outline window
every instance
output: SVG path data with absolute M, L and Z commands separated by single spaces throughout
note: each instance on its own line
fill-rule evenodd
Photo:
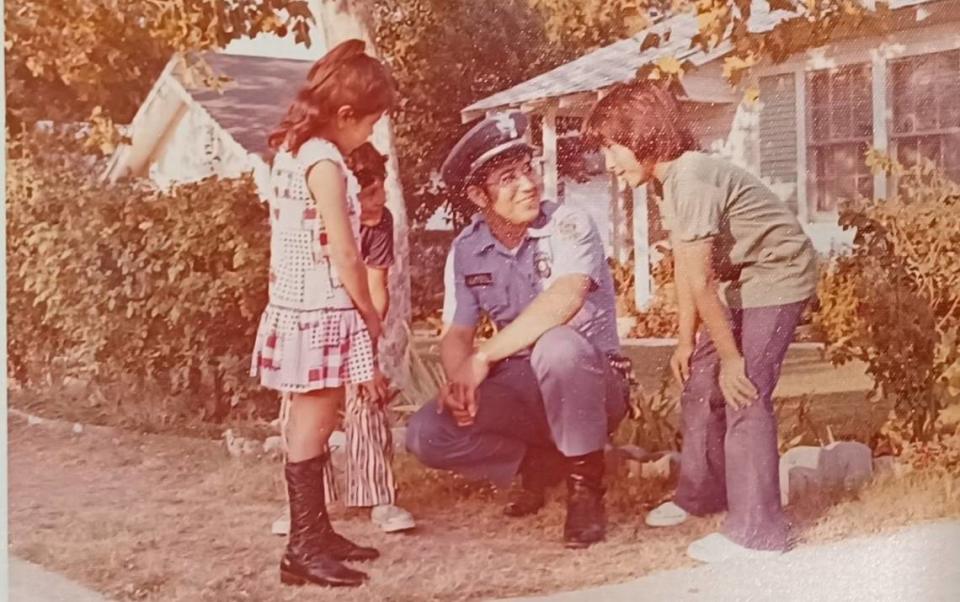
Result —
M 915 165 L 920 158 L 930 159 L 956 181 L 960 182 L 960 50 L 955 50 L 901 59 L 890 62 L 890 103 L 892 107 L 891 148 L 897 159 L 906 166 Z
M 835 213 L 839 200 L 859 195 L 870 196 L 873 192 L 873 177 L 865 162 L 865 154 L 872 144 L 873 131 L 870 66 L 864 64 L 811 72 L 807 77 L 807 107 L 808 199 L 812 215 Z

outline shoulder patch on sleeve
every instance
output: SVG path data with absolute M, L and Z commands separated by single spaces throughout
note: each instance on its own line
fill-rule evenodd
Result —
M 589 217 L 585 213 L 578 211 L 558 211 L 555 217 L 556 221 L 554 229 L 558 237 L 569 240 L 578 240 L 582 238 L 587 234 L 590 227 Z

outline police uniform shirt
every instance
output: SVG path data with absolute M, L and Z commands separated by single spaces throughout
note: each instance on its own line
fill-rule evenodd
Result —
M 589 276 L 591 283 L 584 305 L 568 324 L 576 329 L 599 350 L 608 353 L 619 353 L 619 344 L 616 327 L 615 292 L 598 230 L 589 215 L 575 208 L 546 201 L 541 203 L 541 213 L 528 229 L 526 237 L 516 249 L 509 250 L 496 239 L 480 214 L 456 237 L 446 261 L 443 323 L 467 327 L 475 327 L 482 313 L 486 313 L 499 330 L 513 321 L 534 299 L 557 279 L 565 275 L 580 274 Z

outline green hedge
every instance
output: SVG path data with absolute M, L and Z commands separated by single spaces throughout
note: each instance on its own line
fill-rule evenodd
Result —
M 7 173 L 9 369 L 20 383 L 35 382 L 55 369 L 97 382 L 152 381 L 173 395 L 192 393 L 208 418 L 222 418 L 234 407 L 264 396 L 246 374 L 259 314 L 265 303 L 269 236 L 267 213 L 249 176 L 234 180 L 209 179 L 162 192 L 131 184 L 98 185 L 96 170 L 68 144 L 49 135 L 12 141 Z

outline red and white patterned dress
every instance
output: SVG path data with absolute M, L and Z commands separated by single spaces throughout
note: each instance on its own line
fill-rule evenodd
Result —
M 345 175 L 348 211 L 355 238 L 359 242 L 359 185 L 337 148 L 321 138 L 305 142 L 295 156 L 283 149 L 275 156 L 270 178 L 271 197 L 270 202 L 271 243 L 269 302 L 261 318 L 252 358 L 251 375 L 260 377 L 261 384 L 267 388 L 290 393 L 337 387 L 371 380 L 374 372 L 373 346 L 364 322 L 339 278 L 329 256 L 326 232 L 316 204 L 307 187 L 307 171 L 318 162 L 327 160 L 338 164 Z

